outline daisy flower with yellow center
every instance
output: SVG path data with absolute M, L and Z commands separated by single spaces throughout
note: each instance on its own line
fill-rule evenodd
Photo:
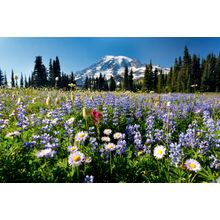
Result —
M 68 146 L 67 149 L 69 152 L 74 152 L 78 150 L 77 146 Z
M 110 142 L 110 138 L 105 136 L 100 139 L 104 142 Z
M 193 159 L 187 159 L 185 162 L 185 166 L 188 170 L 192 171 L 197 172 L 201 170 L 201 166 L 199 162 Z
M 80 142 L 84 142 L 88 136 L 88 132 L 80 131 L 82 132 L 78 132 L 75 137 L 75 140 Z
M 111 129 L 105 129 L 103 133 L 108 136 L 109 135 L 113 132 L 112 131 Z
M 108 151 L 114 151 L 116 149 L 116 145 L 113 143 L 109 143 L 105 145 L 105 150 Z
M 154 155 L 157 159 L 161 159 L 165 156 L 166 152 L 166 148 L 164 146 L 160 145 L 158 145 L 158 146 L 154 148 Z
M 72 152 L 69 157 L 68 159 L 68 163 L 73 166 L 77 166 L 81 165 L 84 160 L 85 157 L 84 154 L 78 151 L 74 152 Z
M 122 133 L 118 132 L 116 132 L 113 136 L 113 138 L 117 140 L 122 138 Z

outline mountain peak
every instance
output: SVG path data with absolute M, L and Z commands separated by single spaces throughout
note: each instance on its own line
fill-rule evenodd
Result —
M 84 79 L 85 80 L 86 76 L 95 78 L 99 76 L 101 72 L 105 76 L 108 81 L 112 75 L 117 80 L 115 81 L 120 81 L 122 79 L 126 65 L 130 71 L 131 68 L 132 70 L 134 75 L 134 79 L 137 80 L 143 77 L 145 69 L 145 65 L 143 65 L 137 60 L 124 56 L 119 55 L 121 56 L 105 55 L 107 56 L 104 56 L 96 63 L 83 70 L 76 73 L 76 77 L 79 84 L 83 84 Z M 160 69 L 164 70 L 158 65 L 159 69 Z

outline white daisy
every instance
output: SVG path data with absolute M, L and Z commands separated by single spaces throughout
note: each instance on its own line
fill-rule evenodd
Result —
M 75 140 L 80 142 L 84 142 L 88 136 L 88 132 L 80 131 L 82 132 L 78 132 L 75 137 Z
M 197 172 L 201 170 L 201 166 L 199 162 L 193 159 L 188 159 L 185 161 L 185 165 L 188 170 L 192 171 Z
M 108 151 L 114 151 L 116 149 L 116 145 L 113 143 L 109 143 L 105 145 L 105 150 Z
M 110 129 L 105 129 L 103 133 L 106 135 L 110 135 L 112 132 L 112 130 Z
M 110 142 L 110 138 L 105 136 L 100 139 L 104 142 Z
M 68 146 L 67 149 L 69 152 L 74 152 L 78 151 L 78 150 L 77 146 Z
M 158 145 L 158 146 L 154 148 L 154 155 L 157 159 L 161 159 L 165 156 L 166 152 L 166 148 L 164 146 L 160 145 Z
M 113 138 L 117 140 L 122 138 L 123 137 L 122 133 L 118 132 L 116 132 L 113 136 Z
M 73 166 L 77 166 L 81 165 L 84 160 L 85 157 L 84 154 L 78 151 L 71 153 L 68 159 L 68 163 Z

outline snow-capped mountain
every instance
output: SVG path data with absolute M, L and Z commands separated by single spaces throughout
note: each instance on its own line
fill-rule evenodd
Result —
M 77 83 L 78 85 L 82 85 L 86 77 L 86 76 L 91 77 L 98 77 L 101 72 L 103 76 L 104 74 L 107 80 L 112 76 L 117 80 L 115 81 L 120 81 L 123 77 L 124 71 L 126 66 L 128 67 L 129 71 L 132 69 L 134 78 L 135 81 L 144 77 L 145 65 L 141 64 L 138 60 L 132 59 L 128 57 L 124 56 L 112 56 L 108 55 L 103 57 L 96 63 L 80 71 L 76 72 L 76 77 Z M 158 70 L 162 70 L 162 73 L 166 74 L 169 72 L 169 68 L 163 68 L 158 65 L 154 66 L 153 67 L 153 71 L 156 67 Z

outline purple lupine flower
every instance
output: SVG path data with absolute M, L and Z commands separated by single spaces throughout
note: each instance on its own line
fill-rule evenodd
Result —
M 36 155 L 38 158 L 43 158 L 41 157 L 49 158 L 53 158 L 56 154 L 57 152 L 51 149 L 52 148 L 47 148 L 45 149 L 44 149 L 38 152 Z
M 176 167 L 178 167 L 179 163 L 180 164 L 183 154 L 181 151 L 181 145 L 176 143 L 171 143 L 169 147 L 169 156 L 171 160 L 171 164 L 175 166 Z
M 194 148 L 198 145 L 199 139 L 198 141 L 197 131 L 195 127 L 195 125 L 191 125 L 191 123 L 188 127 L 188 128 L 185 134 L 184 134 L 181 132 L 179 136 L 179 142 L 181 145 L 181 146 L 185 147 L 189 147 Z
M 80 96 L 80 94 L 76 94 L 74 102 L 74 106 L 78 112 L 81 112 L 82 108 L 82 102 Z
M 116 107 L 114 108 L 113 119 L 113 124 L 114 126 L 118 126 L 118 116 L 119 118 L 118 108 Z
M 127 145 L 126 140 L 122 139 L 119 139 L 116 146 L 116 154 L 120 155 L 128 153 L 127 152 Z
M 36 145 L 37 144 L 36 141 L 29 141 L 31 142 L 26 142 L 22 145 L 25 147 L 30 148 Z
M 72 106 L 72 101 L 70 100 L 66 100 L 66 101 L 62 103 L 62 105 L 61 109 L 64 115 L 65 114 L 70 115 L 71 114 L 73 110 L 71 109 L 73 109 Z
M 141 105 L 142 104 L 138 103 L 138 106 L 136 110 L 135 115 L 136 119 L 140 119 L 142 116 L 142 110 Z
M 142 143 L 142 137 L 139 131 L 137 131 L 134 136 L 133 139 L 134 137 L 134 146 L 137 151 L 146 151 L 145 147 Z
M 102 111 L 103 116 L 102 120 L 104 124 L 107 124 L 108 120 L 108 110 L 107 106 L 104 105 L 103 108 L 103 113 Z
M 150 144 L 154 142 L 153 132 L 155 117 L 153 116 L 149 116 L 148 118 L 147 116 L 146 123 L 146 144 Z
M 95 127 L 93 126 L 91 127 L 89 127 L 89 136 L 91 136 L 95 135 Z
M 92 99 L 91 99 L 86 96 L 85 95 L 84 101 L 84 105 L 86 109 L 93 109 L 95 107 Z
M 210 165 L 210 168 L 213 168 L 217 170 L 220 168 L 220 160 L 218 159 L 213 155 L 209 156 L 209 157 L 212 161 Z
M 27 129 L 27 128 L 29 124 L 27 116 L 26 118 L 26 114 L 25 105 L 24 107 L 23 103 L 19 103 L 19 105 L 17 109 L 17 117 L 18 123 L 17 121 L 16 126 L 21 127 L 23 129 Z
M 91 145 L 91 149 L 94 153 L 95 152 L 98 150 L 98 143 L 96 138 L 94 137 L 90 137 L 89 141 L 90 147 Z

